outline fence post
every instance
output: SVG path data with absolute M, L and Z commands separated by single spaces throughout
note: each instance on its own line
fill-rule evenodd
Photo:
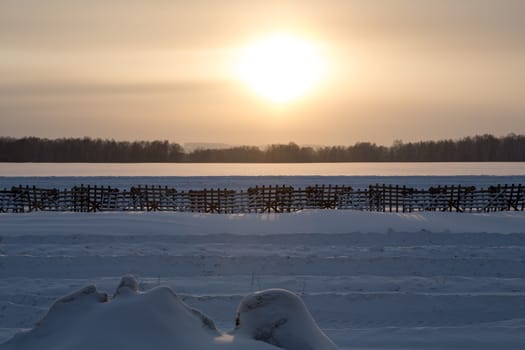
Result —
M 414 210 L 470 212 L 475 211 L 525 211 L 524 189 L 522 184 L 508 184 L 491 186 L 487 188 L 457 185 L 432 187 L 426 190 L 419 190 L 398 185 L 376 183 L 363 189 L 354 191 L 350 199 L 351 187 L 328 184 L 297 188 L 284 185 L 266 186 L 250 188 L 248 192 L 216 188 L 178 192 L 165 186 L 156 185 L 143 187 L 139 186 L 121 192 L 110 187 L 82 184 L 64 190 L 36 188 L 36 186 L 22 185 L 14 186 L 9 190 L 0 191 L 0 211 L 25 212 L 39 210 L 94 212 L 105 210 L 190 211 L 220 213 L 249 212 L 291 212 L 305 207 L 315 209 L 331 209 L 352 208 L 370 211 L 389 212 L 410 212 Z M 349 202 L 340 207 L 340 199 L 344 198 Z

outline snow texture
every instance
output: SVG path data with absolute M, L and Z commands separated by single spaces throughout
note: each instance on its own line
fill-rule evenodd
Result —
M 292 292 L 282 289 L 271 289 L 254 293 L 242 299 L 237 309 L 237 313 L 235 335 L 242 335 L 274 345 L 278 347 L 290 350 L 337 350 L 336 346 L 322 331 L 317 325 L 306 306 L 300 298 Z
M 138 291 L 139 282 L 132 276 L 128 275 L 123 277 L 112 299 L 108 299 L 107 293 L 99 292 L 95 286 L 90 285 L 57 300 L 44 317 L 33 329 L 18 334 L 2 346 L 6 350 L 64 349 L 84 350 L 143 349 L 203 349 L 260 350 L 276 348 L 263 342 L 267 342 L 287 350 L 328 350 L 337 349 L 316 325 L 303 303 L 293 293 L 282 290 L 273 290 L 259 293 L 266 302 L 257 304 L 257 313 L 258 323 L 253 323 L 253 314 L 245 315 L 245 309 L 250 307 L 250 298 L 245 299 L 239 307 L 242 316 L 246 323 L 245 332 L 233 332 L 229 335 L 220 333 L 211 319 L 200 311 L 186 305 L 170 287 L 157 287 L 147 292 Z M 288 324 L 276 331 L 270 339 L 258 336 L 250 337 L 249 327 L 267 326 L 273 323 L 276 313 L 287 318 Z
M 21 331 L 40 335 L 37 349 L 69 349 L 73 347 L 55 348 L 42 329 L 56 332 L 51 318 L 45 317 L 42 326 L 30 331 L 59 297 L 75 290 L 85 290 L 55 305 L 66 321 L 56 323 L 65 334 L 79 326 L 107 335 L 106 342 L 125 342 L 127 338 L 146 348 L 164 349 L 167 345 L 154 340 L 146 345 L 136 338 L 139 332 L 125 332 L 120 340 L 111 329 L 119 330 L 119 325 L 135 325 L 148 336 L 162 330 L 157 325 L 167 318 L 165 310 L 176 309 L 185 326 L 170 323 L 169 341 L 191 344 L 191 348 L 242 347 L 240 343 L 272 348 L 271 344 L 254 340 L 249 331 L 250 314 L 239 317 L 240 328 L 227 333 L 235 327 L 236 311 L 243 298 L 257 290 L 277 288 L 290 290 L 299 295 L 320 328 L 340 349 L 415 350 L 443 349 L 452 350 L 522 349 L 525 342 L 525 212 L 507 212 L 472 214 L 432 212 L 399 214 L 346 211 L 307 211 L 290 214 L 260 214 L 226 215 L 180 213 L 56 213 L 0 214 L 0 350 L 18 348 L 2 343 Z M 280 324 L 269 336 L 275 342 L 282 341 L 279 331 L 297 324 L 291 321 L 281 324 L 281 319 L 294 320 L 293 312 L 286 308 L 269 325 Z M 212 318 L 221 336 L 209 335 L 212 330 L 202 331 L 203 318 L 180 306 L 180 301 Z M 154 304 L 143 314 L 151 319 L 148 323 L 138 316 L 150 293 L 157 299 L 166 299 L 169 307 Z M 198 326 L 198 345 L 187 327 Z M 101 315 L 100 326 L 88 322 Z M 165 288 L 176 286 L 177 298 Z M 108 302 L 104 302 L 103 290 L 110 291 Z M 75 334 L 71 335 L 62 341 L 76 342 Z M 127 274 L 138 276 L 138 282 L 128 277 L 120 279 Z M 107 316 L 114 311 L 123 318 Z M 77 317 L 76 308 L 84 317 Z

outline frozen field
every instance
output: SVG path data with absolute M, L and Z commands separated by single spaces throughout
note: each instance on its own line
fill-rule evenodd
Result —
M 208 314 L 223 331 L 234 328 L 235 310 L 242 297 L 251 291 L 275 287 L 288 289 L 300 295 L 325 333 L 342 349 L 522 349 L 525 342 L 525 214 L 515 212 L 484 214 L 430 213 L 406 214 L 391 214 L 348 211 L 305 211 L 291 214 L 209 215 L 182 213 L 99 213 L 95 214 L 59 213 L 0 214 L 0 344 L 17 331 L 32 327 L 44 314 L 54 300 L 93 282 L 101 289 L 113 293 L 122 275 L 131 273 L 137 276 L 144 291 L 161 284 L 172 286 L 185 302 Z
M 0 176 L 17 177 L 25 176 L 44 177 L 67 176 L 71 177 L 86 176 L 121 177 L 139 176 L 152 177 L 175 177 L 244 176 L 248 177 L 271 176 L 474 176 L 478 175 L 501 176 L 513 176 L 518 175 L 525 176 L 525 162 L 441 162 L 437 163 L 427 162 L 412 163 L 408 162 L 371 162 L 331 163 L 4 163 L 0 163 Z
M 525 176 L 517 176 L 512 176 L 238 176 L 170 176 L 164 177 L 160 176 L 112 177 L 89 176 L 79 177 L 0 177 L 0 189 L 23 185 L 35 186 L 45 188 L 70 188 L 77 185 L 101 185 L 124 189 L 139 185 L 156 185 L 172 187 L 181 190 L 212 188 L 224 188 L 237 190 L 244 189 L 257 185 L 286 185 L 296 187 L 304 187 L 312 185 L 346 185 L 355 188 L 366 188 L 377 183 L 398 185 L 425 189 L 437 185 L 455 185 L 485 187 L 500 184 L 525 184 Z
M 24 185 L 52 188 L 69 188 L 79 184 L 127 188 L 138 185 L 157 185 L 174 187 L 180 190 L 214 188 L 244 189 L 257 185 L 288 185 L 296 187 L 302 187 L 319 184 L 347 185 L 356 188 L 364 188 L 377 183 L 423 188 L 439 185 L 456 185 L 484 187 L 500 184 L 525 183 L 525 162 L 501 163 L 318 163 L 268 164 L 204 163 L 200 164 L 182 163 L 115 164 L 63 163 L 0 163 L 0 188 L 9 188 L 13 186 Z

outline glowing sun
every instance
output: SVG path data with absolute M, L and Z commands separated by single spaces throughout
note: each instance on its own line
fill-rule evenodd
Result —
M 317 84 L 324 74 L 325 66 L 319 52 L 312 43 L 292 36 L 284 35 L 273 35 L 256 42 L 248 46 L 242 51 L 238 68 L 242 80 L 258 94 L 272 101 L 280 103 L 289 101 L 300 97 L 310 90 Z

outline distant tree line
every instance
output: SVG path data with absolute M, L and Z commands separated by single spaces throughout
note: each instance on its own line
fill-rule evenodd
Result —
M 132 142 L 85 138 L 71 138 L 49 139 L 33 137 L 19 138 L 20 139 L 1 137 L 0 142 L 0 162 L 125 162 L 181 162 L 184 157 L 184 151 L 180 145 L 166 141 L 138 141 Z
M 358 142 L 351 146 L 302 147 L 294 143 L 270 145 L 264 148 L 252 146 L 241 146 L 222 149 L 198 149 L 185 153 L 181 145 L 164 141 L 136 141 L 132 142 L 86 138 L 73 138 L 49 139 L 33 137 L 18 138 L 0 137 L 0 162 L 199 162 L 255 162 L 259 163 L 308 162 L 439 162 L 502 161 L 525 161 L 525 135 L 510 134 L 503 137 L 496 137 L 492 135 L 480 135 L 454 140 L 425 141 L 404 143 L 396 140 L 392 146 L 387 147 L 368 142 Z

